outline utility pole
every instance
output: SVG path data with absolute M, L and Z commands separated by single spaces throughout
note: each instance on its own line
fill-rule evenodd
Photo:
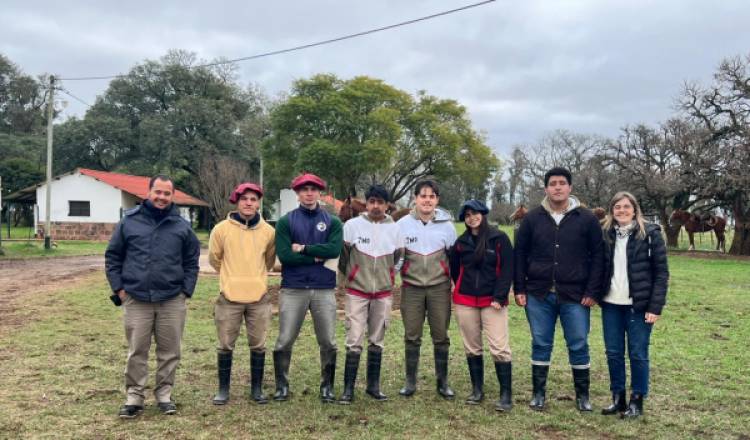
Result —
M 4 255 L 4 252 L 2 248 L 2 214 L 1 216 L 2 208 L 2 178 L 0 175 L 0 256 Z
M 262 151 L 260 154 L 260 164 L 259 183 L 261 188 L 265 191 L 265 189 L 263 185 L 264 183 L 264 165 Z M 260 212 L 262 216 L 263 210 L 263 198 L 261 198 L 260 201 Z
M 54 95 L 55 79 L 54 75 L 50 75 L 49 100 L 47 106 L 47 115 L 48 119 L 47 126 L 47 164 L 46 175 L 47 179 L 46 188 L 46 207 L 45 214 L 46 220 L 44 246 L 46 250 L 51 250 L 51 197 L 52 175 L 52 163 L 53 127 L 54 105 Z

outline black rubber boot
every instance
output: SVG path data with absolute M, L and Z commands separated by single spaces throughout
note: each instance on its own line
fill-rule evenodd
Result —
M 495 369 L 500 387 L 500 396 L 495 406 L 495 410 L 503 412 L 511 411 L 512 405 L 512 362 L 495 362 Z
M 273 354 L 275 379 L 276 383 L 276 390 L 273 397 L 273 400 L 278 401 L 287 401 L 289 397 L 289 388 L 288 375 L 291 357 L 291 352 L 285 351 L 274 351 Z
M 467 355 L 467 360 L 472 386 L 472 393 L 467 398 L 465 402 L 466 404 L 477 405 L 481 403 L 484 399 L 483 386 L 484 382 L 483 359 L 482 355 L 477 356 Z
M 349 351 L 347 351 L 345 360 L 344 381 L 344 390 L 339 400 L 339 403 L 347 405 L 351 403 L 354 399 L 354 391 L 357 373 L 360 360 L 360 353 Z
M 576 395 L 576 405 L 578 410 L 584 412 L 588 412 L 592 411 L 592 406 L 589 397 L 590 373 L 590 369 L 586 368 L 587 369 L 572 369 L 573 378 Z
M 420 353 L 420 347 L 405 346 L 405 385 L 399 392 L 400 395 L 407 397 L 411 396 L 416 392 L 417 375 Z
M 635 419 L 643 414 L 643 402 L 644 398 L 643 395 L 635 394 L 631 394 L 630 401 L 626 410 L 622 417 L 625 419 Z
M 604 415 L 611 415 L 619 413 L 621 414 L 625 412 L 627 408 L 626 393 L 624 390 L 616 393 L 612 393 L 612 404 L 609 406 L 602 409 L 601 414 Z
M 387 400 L 387 396 L 382 393 L 380 389 L 380 377 L 382 358 L 382 352 L 380 348 L 375 349 L 370 347 L 367 354 L 367 384 L 366 393 L 376 400 L 381 401 Z
M 250 360 L 251 368 L 251 379 L 250 396 L 253 401 L 259 404 L 264 404 L 268 403 L 268 399 L 263 393 L 262 387 L 265 361 L 265 352 L 259 352 L 251 351 L 251 356 Z
M 529 405 L 531 409 L 541 411 L 544 409 L 546 396 L 546 385 L 549 369 L 549 365 L 532 365 L 532 377 L 533 395 Z
M 434 353 L 435 367 L 437 390 L 438 394 L 448 400 L 454 399 L 455 394 L 448 384 L 448 363 L 449 353 L 448 349 L 439 348 L 435 348 Z
M 335 403 L 334 384 L 336 361 L 336 351 L 330 350 L 332 351 L 325 352 L 321 351 L 321 374 L 320 397 L 321 402 L 326 403 Z
M 231 352 L 219 352 L 217 355 L 217 363 L 219 387 L 217 394 L 213 397 L 213 405 L 224 405 L 228 402 L 230 393 L 230 383 L 233 353 Z

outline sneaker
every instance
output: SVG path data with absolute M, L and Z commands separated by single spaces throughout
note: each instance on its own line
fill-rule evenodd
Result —
M 175 403 L 170 401 L 171 402 L 159 402 L 158 405 L 159 410 L 165 415 L 171 415 L 176 413 L 177 409 Z
M 123 405 L 119 411 L 118 416 L 123 419 L 131 419 L 135 418 L 140 415 L 143 411 L 143 405 Z

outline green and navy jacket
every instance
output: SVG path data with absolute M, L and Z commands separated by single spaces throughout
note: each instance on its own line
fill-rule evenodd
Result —
M 394 287 L 395 267 L 401 256 L 403 243 L 398 226 L 388 214 L 381 222 L 373 222 L 365 212 L 356 217 L 351 219 L 344 224 L 344 246 L 341 259 L 339 261 L 339 268 L 346 278 L 345 285 L 348 294 L 374 299 L 390 296 Z
M 295 289 L 334 289 L 336 285 L 336 265 L 331 268 L 323 263 L 327 260 L 334 260 L 339 257 L 342 246 L 342 224 L 338 217 L 329 214 L 318 206 L 311 210 L 301 206 L 285 215 L 277 222 L 275 239 L 276 253 L 282 265 L 282 276 L 281 287 Z M 304 251 L 300 254 L 292 251 L 292 243 L 305 245 Z

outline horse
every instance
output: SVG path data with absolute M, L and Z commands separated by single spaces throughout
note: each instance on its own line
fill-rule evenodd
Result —
M 599 221 L 601 222 L 605 219 L 606 215 L 607 214 L 605 209 L 601 207 L 597 207 L 592 209 L 592 212 Z
M 523 219 L 528 212 L 528 210 L 522 203 L 511 215 L 509 218 L 510 222 L 514 224 L 514 228 L 517 229 L 520 225 L 521 220 Z
M 711 231 L 715 233 L 717 240 L 716 251 L 726 252 L 725 243 L 725 237 L 726 219 L 722 217 L 709 214 L 707 217 L 685 211 L 677 208 L 672 214 L 670 218 L 670 223 L 679 226 L 683 226 L 688 234 L 690 244 L 688 250 L 691 251 L 695 250 L 694 241 L 694 233 L 701 233 Z

